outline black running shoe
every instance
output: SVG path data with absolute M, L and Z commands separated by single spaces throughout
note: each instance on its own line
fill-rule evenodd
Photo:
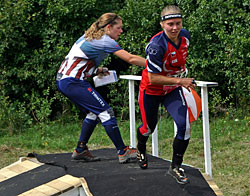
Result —
M 148 160 L 146 154 L 147 153 L 140 153 L 138 150 L 137 155 L 137 159 L 138 165 L 139 165 L 141 169 L 147 169 L 148 165 Z
M 84 152 L 79 153 L 75 150 L 73 151 L 72 158 L 76 160 L 82 160 L 90 162 L 96 161 L 100 161 L 100 158 L 93 156 L 88 149 L 88 148 L 83 151 Z
M 179 184 L 185 184 L 189 183 L 189 181 L 184 172 L 184 169 L 179 167 L 173 168 L 171 167 L 173 166 L 170 166 L 168 171 L 168 175 L 169 174 L 174 177 Z

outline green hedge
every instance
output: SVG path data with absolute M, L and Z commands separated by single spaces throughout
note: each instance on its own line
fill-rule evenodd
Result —
M 75 113 L 78 111 L 56 90 L 55 76 L 61 62 L 76 39 L 102 14 L 106 12 L 116 12 L 123 18 L 124 32 L 118 41 L 122 47 L 132 53 L 145 56 L 144 49 L 150 38 L 161 29 L 159 24 L 160 12 L 164 6 L 174 1 L 152 0 L 140 1 L 128 0 L 115 0 L 111 1 L 99 0 L 18 0 L 12 1 L 2 0 L 0 4 L 0 41 L 0 87 L 0 102 L 0 127 L 13 127 L 19 129 L 33 121 L 43 122 L 48 120 L 55 119 L 68 111 Z M 250 22 L 249 5 L 249 0 L 230 1 L 218 0 L 182 0 L 180 5 L 184 15 L 184 27 L 191 32 L 191 43 L 187 62 L 190 75 L 198 80 L 215 81 L 219 82 L 219 87 L 210 91 L 210 103 L 214 114 L 225 108 L 234 107 L 247 107 L 250 100 L 249 91 L 250 87 L 249 83 L 250 31 L 249 26 Z M 115 110 L 118 117 L 128 118 L 128 102 L 123 100 L 128 99 L 127 81 L 120 80 L 117 84 L 106 87 L 107 98 Z M 103 63 L 111 69 L 116 69 L 119 74 L 141 74 L 141 68 L 128 64 L 112 56 Z M 138 115 L 138 105 L 136 109 Z M 136 90 L 138 85 L 136 82 Z

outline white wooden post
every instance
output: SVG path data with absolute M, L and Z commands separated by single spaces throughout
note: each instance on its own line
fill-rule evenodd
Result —
M 135 121 L 136 123 L 135 116 L 135 102 L 134 98 L 135 100 L 134 91 L 134 80 L 129 80 L 129 105 L 130 121 L 130 146 L 135 148 L 136 146 L 136 126 Z
M 218 83 L 216 82 L 210 82 L 200 81 L 196 81 L 197 85 L 201 87 L 201 91 L 202 107 L 202 113 L 203 127 L 203 131 L 204 149 L 205 167 L 205 173 L 211 177 L 212 179 L 212 169 L 211 155 L 210 136 L 209 123 L 209 119 L 208 96 L 208 87 L 213 87 L 218 86 Z
M 157 125 L 152 135 L 152 155 L 158 157 L 159 156 L 158 145 L 158 134 Z
M 136 146 L 136 127 L 135 110 L 135 103 L 134 86 L 134 81 L 137 80 L 141 80 L 141 76 L 129 75 L 121 75 L 120 77 L 121 79 L 125 79 L 129 80 L 129 104 L 130 122 L 130 146 L 135 148 Z
M 202 87 L 201 89 L 202 105 L 202 109 L 203 127 L 203 131 L 204 147 L 205 165 L 205 173 L 211 177 L 212 179 L 212 169 L 211 156 L 210 137 L 209 120 L 208 103 L 208 94 L 207 87 Z

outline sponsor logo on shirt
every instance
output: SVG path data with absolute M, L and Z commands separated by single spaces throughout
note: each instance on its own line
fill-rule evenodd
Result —
M 156 55 L 158 51 L 157 50 L 157 49 L 149 47 L 148 50 L 149 54 Z
M 179 62 L 177 61 L 179 60 L 175 59 L 171 61 L 173 62 L 171 63 L 174 63 Z
M 176 54 L 175 50 L 174 52 L 171 52 L 171 56 L 175 56 Z

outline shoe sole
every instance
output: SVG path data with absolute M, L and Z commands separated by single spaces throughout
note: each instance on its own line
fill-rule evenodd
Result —
M 100 158 L 99 157 L 87 158 L 85 158 L 87 157 L 82 154 L 78 155 L 74 154 L 72 155 L 72 159 L 80 161 L 79 160 L 81 161 L 90 162 L 100 161 Z
M 141 167 L 140 168 L 144 170 L 148 168 L 148 163 L 144 163 L 143 165 L 139 163 L 137 164 Z
M 141 161 L 140 163 L 141 158 L 140 160 L 141 157 L 138 153 L 137 155 L 137 162 L 140 168 L 143 169 L 147 169 L 148 167 L 148 160 L 146 154 L 144 156 L 144 161 Z
M 147 159 L 143 162 L 145 163 L 140 163 L 140 159 L 139 161 L 137 157 L 137 162 L 140 168 L 143 169 L 143 170 L 148 168 L 148 160 Z
M 189 180 L 186 182 L 179 181 L 178 178 L 169 171 L 168 170 L 168 174 L 174 178 L 177 182 L 178 183 L 182 185 L 185 185 L 189 183 Z
M 101 160 L 100 158 L 95 158 L 91 160 L 86 159 L 82 158 L 71 158 L 75 161 L 79 161 L 90 162 L 102 161 Z
M 136 157 L 134 158 L 135 157 L 131 157 L 123 161 L 119 160 L 119 163 L 122 164 L 134 162 L 136 162 L 137 158 Z

